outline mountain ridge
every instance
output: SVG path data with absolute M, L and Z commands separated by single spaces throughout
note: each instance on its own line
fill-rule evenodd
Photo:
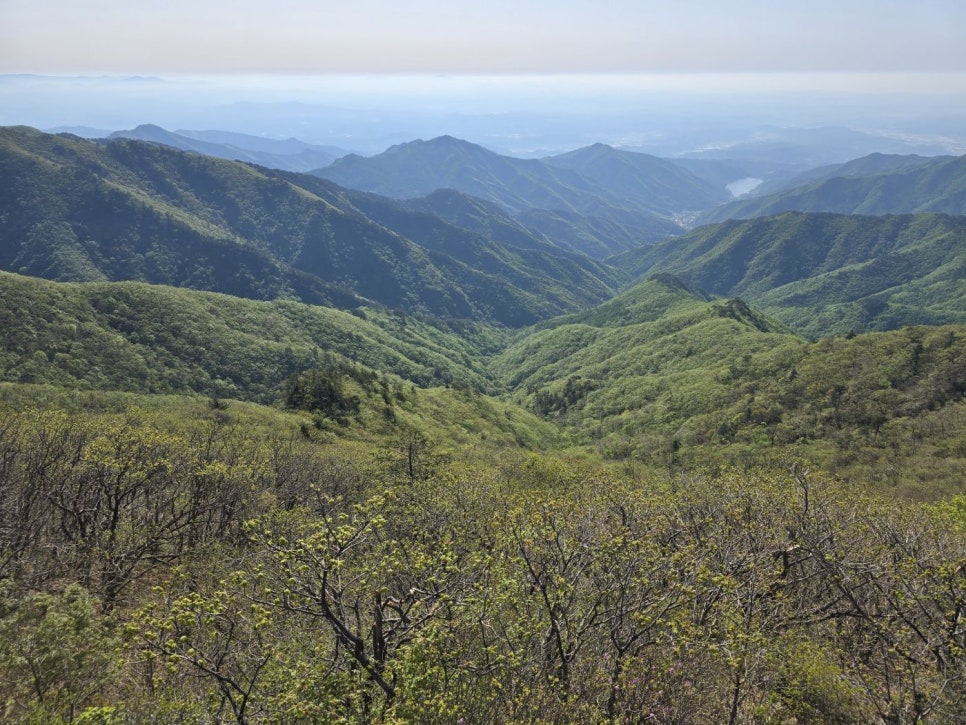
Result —
M 344 156 L 328 167 L 315 170 L 313 174 L 334 181 L 340 185 L 401 199 L 426 196 L 440 189 L 450 188 L 497 204 L 513 215 L 535 209 L 560 210 L 590 218 L 599 217 L 637 231 L 641 242 L 681 232 L 680 226 L 668 219 L 635 205 L 605 189 L 596 188 L 595 184 L 575 171 L 555 167 L 536 159 L 518 159 L 494 153 L 480 146 L 449 136 L 442 136 L 428 141 L 418 140 L 393 146 L 381 154 L 365 158 L 355 155 Z
M 961 289 L 966 267 L 966 218 L 937 214 L 870 216 L 849 216 L 825 213 L 786 212 L 779 215 L 732 221 L 697 228 L 681 238 L 632 251 L 611 261 L 639 277 L 665 271 L 680 276 L 687 282 L 720 296 L 742 296 L 810 338 L 833 334 L 898 328 L 905 324 L 946 324 L 966 321 L 966 300 Z
M 878 155 L 855 160 L 845 164 L 813 170 L 800 179 L 806 183 L 796 186 L 784 186 L 769 194 L 758 194 L 746 199 L 741 199 L 703 213 L 696 221 L 700 224 L 713 223 L 731 218 L 748 218 L 771 215 L 787 211 L 872 215 L 935 212 L 956 215 L 966 214 L 966 156 L 915 157 Z
M 726 190 L 698 177 L 673 160 L 664 159 L 648 154 L 619 150 L 601 142 L 542 160 L 551 165 L 574 170 L 596 182 L 616 196 L 625 198 L 636 206 L 672 217 L 681 213 L 705 209 L 730 198 Z
M 511 325 L 528 324 L 542 317 L 566 311 L 582 299 L 602 298 L 610 289 L 599 265 L 560 253 L 560 269 L 568 273 L 566 286 L 535 267 L 547 267 L 555 248 L 547 246 L 523 255 L 475 236 L 471 243 L 481 250 L 488 246 L 486 272 L 440 250 L 425 247 L 370 219 L 353 205 L 348 192 L 324 180 L 174 150 L 161 145 L 120 139 L 103 144 L 19 129 L 0 130 L 3 174 L 13 182 L 0 195 L 0 205 L 11 211 L 0 226 L 0 251 L 4 268 L 67 279 L 139 279 L 150 282 L 206 288 L 256 298 L 297 295 L 306 285 L 318 287 L 306 300 L 353 305 L 362 297 L 388 306 L 427 311 L 444 316 L 490 318 Z M 515 264 L 530 264 L 534 271 L 525 288 L 508 283 Z M 186 262 L 196 250 L 215 249 L 202 266 Z M 444 233 L 467 241 L 472 233 L 449 226 Z
M 153 124 L 143 124 L 133 129 L 116 131 L 109 134 L 106 139 L 131 139 L 163 144 L 179 150 L 203 154 L 219 158 L 257 164 L 266 167 L 298 172 L 307 172 L 322 165 L 329 164 L 348 152 L 332 147 L 322 147 L 291 139 L 287 141 L 275 141 L 237 133 L 211 131 L 207 132 L 177 131 L 173 132 Z

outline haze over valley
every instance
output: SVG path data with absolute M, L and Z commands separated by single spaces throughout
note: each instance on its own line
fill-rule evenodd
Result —
M 272 5 L 171 2 L 162 13 L 143 4 L 10 1 L 0 7 L 0 720 L 13 723 L 714 722 L 958 723 L 966 709 L 966 13 L 960 3 L 817 0 L 806 7 L 739 2 L 491 3 L 413 1 L 404 9 L 374 0 L 339 8 L 287 0 Z

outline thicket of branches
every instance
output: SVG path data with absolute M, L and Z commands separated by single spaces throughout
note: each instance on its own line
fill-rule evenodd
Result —
M 794 465 L 779 473 L 633 477 L 599 466 L 517 453 L 434 457 L 431 441 L 386 441 L 378 448 L 328 444 L 236 426 L 229 409 L 190 419 L 138 410 L 119 413 L 6 412 L 0 420 L 0 699 L 3 721 L 84 722 L 750 722 L 958 722 L 966 704 L 966 508 L 959 499 L 931 508 L 862 496 Z

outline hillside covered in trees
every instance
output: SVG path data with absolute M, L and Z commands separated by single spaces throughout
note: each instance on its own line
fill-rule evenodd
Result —
M 816 169 L 779 184 L 762 185 L 750 198 L 736 200 L 704 213 L 699 218 L 700 223 L 711 223 L 738 218 L 742 219 L 772 215 L 787 211 L 818 212 L 869 215 L 921 213 L 929 212 L 959 215 L 966 213 L 966 156 L 952 157 L 928 157 L 873 154 L 847 163 Z
M 715 204 L 711 186 L 655 159 L 599 146 L 519 167 L 447 139 L 451 162 L 466 153 L 491 171 L 517 168 L 520 182 L 482 200 L 463 189 L 415 189 L 404 200 L 344 189 L 327 180 L 128 140 L 86 141 L 19 128 L 0 130 L 0 718 L 24 723 L 637 722 L 961 722 L 966 698 L 966 299 L 962 217 L 926 213 L 876 217 L 797 213 L 722 223 L 642 246 L 623 221 L 564 206 L 511 211 L 498 203 L 544 179 L 622 208 L 645 175 L 678 185 L 639 196 L 634 214 L 668 214 L 678 203 Z M 527 221 L 529 214 L 571 222 L 559 243 Z M 371 173 L 350 156 L 341 168 Z
M 637 277 L 662 272 L 673 274 L 714 295 L 742 297 L 810 338 L 861 331 L 890 330 L 911 324 L 960 324 L 966 321 L 963 281 L 966 276 L 966 217 L 933 214 L 891 215 L 877 217 L 789 212 L 775 216 L 701 227 L 680 238 L 633 250 L 611 261 Z

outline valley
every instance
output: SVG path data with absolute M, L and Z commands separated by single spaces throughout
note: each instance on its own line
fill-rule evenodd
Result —
M 599 144 L 543 158 L 517 159 L 450 136 L 401 143 L 371 157 L 294 141 L 266 143 L 225 132 L 189 135 L 146 126 L 102 140 L 0 127 L 0 718 L 13 722 L 794 722 L 957 722 L 966 698 L 963 614 L 966 591 L 966 209 L 960 157 L 870 156 L 762 184 L 733 201 L 728 185 L 755 175 L 739 158 L 677 160 Z

